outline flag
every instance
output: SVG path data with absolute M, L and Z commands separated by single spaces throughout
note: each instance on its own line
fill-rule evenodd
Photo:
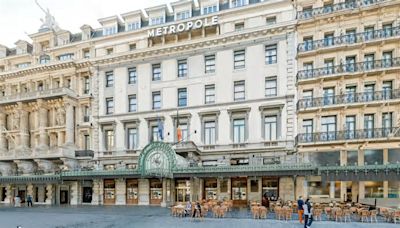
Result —
M 180 142 L 182 139 L 182 131 L 180 127 L 179 121 L 179 117 L 178 108 L 177 110 L 177 116 L 176 127 L 177 131 L 176 129 L 177 137 L 177 142 Z
M 158 127 L 157 125 L 158 130 L 159 140 L 162 141 L 164 139 L 163 134 L 163 124 L 160 118 L 158 116 Z

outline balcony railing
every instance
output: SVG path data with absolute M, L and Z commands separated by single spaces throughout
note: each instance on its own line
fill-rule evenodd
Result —
M 138 154 L 138 150 L 132 149 L 128 149 L 126 150 L 117 150 L 103 151 L 99 151 L 98 157 L 103 157 L 124 156 L 137 156 Z
M 315 78 L 322 77 L 328 77 L 333 75 L 344 74 L 349 74 L 359 72 L 367 72 L 377 70 L 390 68 L 395 67 L 400 67 L 400 58 L 391 58 L 389 59 L 377 60 L 343 64 L 338 65 L 312 69 L 298 71 L 297 76 L 298 81 Z
M 376 40 L 389 38 L 396 37 L 400 35 L 400 27 L 393 27 L 395 28 L 390 28 L 363 32 L 354 34 L 350 34 L 333 37 L 325 38 L 320 40 L 306 41 L 298 45 L 298 52 L 306 52 L 324 48 L 334 47 L 337 46 L 354 44 L 359 43 L 363 43 Z
M 296 144 L 305 143 L 326 142 L 330 142 L 348 140 L 357 140 L 376 139 L 390 137 L 400 137 L 400 131 L 395 131 L 395 127 L 390 127 L 386 128 L 378 128 L 368 129 L 352 130 L 336 131 L 332 131 L 313 133 L 304 133 L 296 135 Z
M 75 153 L 75 157 L 94 157 L 94 151 L 92 150 L 76 150 Z
M 61 88 L 50 89 L 39 91 L 35 91 L 23 93 L 19 93 L 17 94 L 4 96 L 0 97 L 0 104 L 18 102 L 18 101 L 31 100 L 50 97 L 67 95 L 73 97 L 75 97 L 75 93 L 74 91 L 70 89 L 65 87 L 61 87 Z
M 321 107 L 326 106 L 346 104 L 363 103 L 375 101 L 393 100 L 400 98 L 400 90 L 386 90 L 384 91 L 367 92 L 357 93 L 349 93 L 340 95 L 311 98 L 300 99 L 297 104 L 297 110 L 300 110 L 310 108 Z
M 355 1 L 349 1 L 326 6 L 312 9 L 308 10 L 299 11 L 297 14 L 297 18 L 300 20 L 304 20 L 317 16 L 326 15 L 332 13 L 348 10 L 352 10 L 358 8 L 365 7 L 376 4 L 381 2 L 388 1 L 386 0 L 361 0 L 357 1 L 353 0 Z

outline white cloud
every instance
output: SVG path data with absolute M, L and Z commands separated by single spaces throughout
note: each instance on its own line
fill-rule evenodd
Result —
M 131 11 L 150 7 L 171 2 L 171 0 L 38 0 L 40 5 L 44 8 L 48 8 L 62 29 L 68 30 L 74 33 L 80 32 L 80 27 L 84 24 L 88 24 L 94 28 L 101 27 L 97 21 L 100 18 L 125 13 Z M 36 33 L 41 25 L 40 18 L 44 18 L 44 14 L 36 4 L 34 0 L 0 0 L 0 43 L 9 47 L 13 47 L 15 42 L 21 39 L 31 41 L 27 34 Z

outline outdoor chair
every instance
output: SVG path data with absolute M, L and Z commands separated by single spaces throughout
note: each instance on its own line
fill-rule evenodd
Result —
M 259 206 L 259 215 L 261 219 L 266 219 L 267 217 L 268 211 L 266 207 L 265 206 L 261 206 L 260 208 Z
M 398 210 L 394 212 L 393 216 L 393 220 L 396 225 L 398 220 L 399 222 L 400 220 L 400 210 Z
M 349 209 L 345 209 L 343 210 L 344 222 L 347 222 L 347 220 L 351 222 L 351 215 L 353 214 L 351 210 Z
M 321 222 L 322 220 L 322 211 L 323 213 L 322 209 L 318 208 L 317 208 L 313 210 L 313 214 L 315 221 L 318 221 L 318 218 Z
M 368 210 L 362 210 L 361 213 L 361 222 L 365 222 L 364 221 L 368 222 L 368 219 L 370 214 Z
M 371 224 L 374 220 L 377 224 L 378 221 L 377 220 L 377 214 L 378 214 L 377 210 L 372 210 L 369 212 L 370 216 Z

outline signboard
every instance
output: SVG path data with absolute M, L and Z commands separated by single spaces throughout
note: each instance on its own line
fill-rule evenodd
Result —
M 199 28 L 212 26 L 218 24 L 218 16 L 214 16 L 210 18 L 205 18 L 187 22 L 161 27 L 148 30 L 148 36 L 149 38 L 154 37 L 165 35 L 174 34 L 195 29 L 199 29 Z

